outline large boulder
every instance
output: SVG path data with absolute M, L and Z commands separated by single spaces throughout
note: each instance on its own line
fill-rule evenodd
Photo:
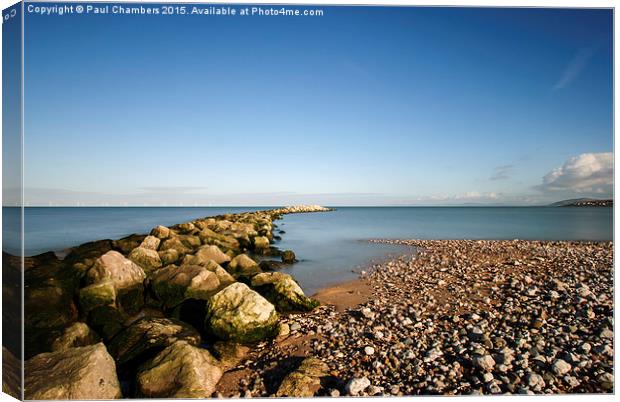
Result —
M 202 243 L 199 237 L 195 235 L 191 235 L 185 234 L 187 235 L 179 235 L 177 236 L 180 241 L 185 245 L 191 249 L 195 249 L 201 246 Z
M 218 246 L 221 250 L 226 251 L 238 251 L 241 245 L 238 239 L 231 233 L 227 231 L 224 233 L 217 233 L 207 228 L 208 229 L 204 229 L 198 234 L 202 242 L 207 245 L 214 245 Z
M 109 349 L 111 354 L 119 364 L 124 364 L 138 359 L 142 356 L 161 350 L 179 340 L 183 340 L 192 345 L 199 345 L 201 341 L 199 333 L 192 327 L 184 322 L 173 319 L 163 318 L 144 318 L 137 321 L 125 329 L 112 339 L 109 345 Z
M 169 250 L 159 251 L 158 254 L 163 267 L 164 266 L 172 264 L 176 262 L 180 259 L 180 255 L 178 251 L 175 249 L 167 249 Z
M 193 260 L 197 260 L 195 265 L 200 265 L 200 262 L 212 260 L 218 264 L 228 263 L 231 259 L 229 256 L 222 252 L 218 246 L 212 245 L 206 245 L 199 248 L 197 252 L 196 252 L 192 261 L 187 262 L 194 264 Z
M 263 251 L 268 250 L 270 246 L 270 242 L 268 238 L 264 236 L 257 236 L 253 238 L 254 248 L 257 250 Z
M 117 293 L 112 280 L 108 279 L 106 280 L 81 288 L 78 295 L 80 308 L 83 314 L 87 317 L 89 324 L 101 334 L 105 339 L 109 339 L 122 329 L 122 324 L 128 315 L 127 315 L 117 299 Z
M 138 371 L 137 382 L 139 395 L 146 397 L 159 398 L 207 398 L 212 395 L 218 382 L 224 373 L 215 358 L 205 349 L 194 346 L 184 341 L 177 341 L 163 350 L 151 360 L 140 367 Z
M 207 303 L 207 312 L 205 322 L 207 330 L 222 339 L 246 343 L 257 341 L 275 335 L 278 329 L 278 315 L 273 305 L 259 294 L 251 290 L 247 285 L 238 282 L 230 285 L 213 296 Z
M 161 241 L 158 237 L 150 235 L 144 239 L 140 245 L 140 247 L 152 250 L 158 250 L 160 243 L 161 245 Z
M 52 399 L 57 400 L 78 399 L 82 400 L 103 399 L 114 399 L 122 397 L 116 370 L 115 363 L 102 342 L 94 345 L 69 349 L 50 353 L 39 354 L 25 362 L 25 399 L 36 400 Z
M 301 398 L 314 396 L 321 387 L 320 378 L 328 375 L 329 368 L 325 363 L 318 359 L 313 357 L 309 357 L 304 359 L 298 368 L 286 376 L 282 382 L 276 393 L 276 397 L 290 397 Z
M 149 273 L 157 269 L 162 267 L 162 262 L 159 254 L 156 249 L 148 248 L 141 246 L 132 250 L 128 257 L 132 261 L 144 269 L 143 270 L 147 273 Z M 155 239 L 159 241 L 159 239 L 149 236 Z
M 100 341 L 100 337 L 86 324 L 82 322 L 77 322 L 72 325 L 64 329 L 62 334 L 52 342 L 52 351 L 60 351 L 70 349 L 70 348 L 86 346 L 98 343 Z
M 97 259 L 87 273 L 86 277 L 87 283 L 92 284 L 101 282 L 105 280 L 111 280 L 116 290 L 126 289 L 137 285 L 141 285 L 146 277 L 144 270 L 130 260 L 126 258 L 118 252 L 114 251 L 109 251 Z
M 194 224 L 190 222 L 185 223 L 179 224 L 176 226 L 181 233 L 190 233 L 196 230 L 196 228 Z
M 295 253 L 291 250 L 284 250 L 281 255 L 281 259 L 283 263 L 291 264 L 297 262 Z
M 122 322 L 128 317 L 138 312 L 144 304 L 144 281 L 146 276 L 142 268 L 116 251 L 109 251 L 96 260 L 86 274 L 86 283 L 90 285 L 81 289 L 79 293 L 80 305 L 83 313 L 87 315 L 89 325 L 102 335 L 105 339 L 109 339 L 117 333 L 122 327 Z
M 156 237 L 161 240 L 166 239 L 170 236 L 171 232 L 170 229 L 164 226 L 159 225 L 151 230 L 150 235 Z
M 235 342 L 225 341 L 219 341 L 214 343 L 212 348 L 216 358 L 218 359 L 219 363 L 223 370 L 227 371 L 236 367 L 246 358 L 250 351 L 250 347 Z
M 192 252 L 192 249 L 183 243 L 179 238 L 175 236 L 167 239 L 161 244 L 159 250 L 164 251 L 172 249 L 176 250 L 179 255 L 184 255 Z
M 182 262 L 182 265 L 197 265 L 205 268 L 210 271 L 215 273 L 222 284 L 222 285 L 226 285 L 236 282 L 235 278 L 231 275 L 223 268 L 217 263 L 213 260 L 206 258 L 201 255 L 186 255 Z
M 134 234 L 118 240 L 112 241 L 112 244 L 115 250 L 119 251 L 126 256 L 129 252 L 140 245 L 146 236 L 144 235 Z
M 157 299 L 161 301 L 165 309 L 174 307 L 188 299 L 206 300 L 223 288 L 217 275 L 213 272 L 202 266 L 194 265 L 183 265 L 179 267 L 175 265 L 170 265 L 153 273 L 151 280 L 151 287 Z
M 257 263 L 245 254 L 240 254 L 231 260 L 227 267 L 229 273 L 233 275 L 235 278 L 244 277 L 249 278 L 257 274 L 262 272 Z
M 310 311 L 319 305 L 319 302 L 306 296 L 301 288 L 297 283 L 290 275 L 279 272 L 271 272 L 267 273 L 261 273 L 252 277 L 251 286 L 276 306 L 279 311 Z

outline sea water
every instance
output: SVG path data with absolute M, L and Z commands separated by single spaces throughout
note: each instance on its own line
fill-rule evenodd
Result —
M 368 239 L 516 239 L 539 240 L 613 240 L 613 208 L 599 207 L 338 207 L 335 211 L 324 213 L 290 214 L 275 222 L 284 233 L 275 245 L 281 249 L 292 249 L 300 261 L 284 269 L 295 277 L 309 294 L 324 286 L 356 278 L 359 271 L 372 262 L 407 251 L 402 247 L 368 243 Z M 59 251 L 90 241 L 109 238 L 116 239 L 135 233 L 148 233 L 152 227 L 159 225 L 171 225 L 198 218 L 222 214 L 266 209 L 270 207 L 50 207 L 28 207 L 24 213 L 24 253 L 29 256 L 49 251 Z M 3 251 L 14 254 L 19 254 L 19 241 L 10 230 L 3 233 Z M 3 208 L 4 228 L 17 227 L 19 208 Z

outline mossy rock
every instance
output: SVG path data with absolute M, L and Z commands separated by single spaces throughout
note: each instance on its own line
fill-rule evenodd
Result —
M 175 228 L 177 228 L 180 233 L 185 233 L 183 234 L 195 232 L 196 228 L 195 225 L 193 223 L 189 222 L 185 223 L 183 223 L 178 225 L 177 224 Z
M 129 254 L 133 249 L 140 246 L 140 245 L 146 237 L 146 235 L 134 234 L 118 240 L 113 241 L 113 247 L 120 252 L 125 255 Z
M 180 259 L 180 255 L 178 251 L 175 249 L 169 249 L 167 250 L 158 252 L 161 262 L 162 266 L 166 266 L 172 264 L 176 262 Z
M 212 356 L 208 350 L 191 345 L 181 340 L 169 346 L 139 368 L 137 377 L 138 395 L 153 398 L 207 398 L 212 395 L 223 373 L 218 361 Z
M 101 306 L 95 308 L 88 313 L 88 325 L 92 328 L 107 341 L 111 339 L 123 329 L 123 324 L 125 317 L 115 306 Z
M 201 342 L 201 338 L 198 332 L 194 328 L 187 324 L 177 320 L 166 318 L 144 318 L 137 321 L 125 329 L 112 339 L 108 346 L 110 353 L 120 365 L 131 362 L 140 361 L 143 357 L 151 355 L 180 340 L 185 340 L 189 345 L 198 346 Z
M 318 359 L 313 357 L 309 357 L 304 359 L 298 368 L 294 371 L 286 376 L 282 382 L 276 393 L 276 397 L 290 397 L 301 398 L 314 396 L 321 387 L 321 383 L 320 378 L 328 375 L 329 368 L 325 363 Z
M 151 230 L 150 235 L 154 236 L 160 239 L 161 240 L 168 239 L 166 238 L 170 237 L 171 232 L 169 228 L 164 226 L 159 225 Z
M 255 250 L 264 250 L 269 249 L 270 245 L 270 242 L 268 238 L 264 236 L 257 236 L 253 238 L 253 242 Z
M 290 275 L 279 272 L 260 273 L 253 277 L 251 283 L 252 287 L 276 306 L 277 310 L 282 312 L 297 311 L 310 311 L 320 305 L 319 302 L 306 296 L 301 288 L 297 283 Z
M 126 315 L 131 315 L 135 314 L 141 310 L 144 305 L 144 286 L 141 284 L 137 284 L 137 285 L 118 290 L 117 291 L 117 303 Z
M 58 351 L 65 350 L 76 347 L 86 346 L 98 343 L 100 341 L 100 337 L 86 324 L 82 322 L 77 322 L 72 325 L 64 329 L 63 333 L 52 342 L 52 351 Z
M 97 307 L 106 306 L 115 306 L 116 302 L 116 291 L 113 283 L 110 279 L 102 282 L 87 286 L 87 287 L 80 289 L 78 299 L 79 297 L 79 305 L 82 312 L 88 314 L 89 312 Z
M 132 250 L 128 257 L 132 261 L 141 267 L 147 274 L 153 271 L 162 267 L 162 262 L 160 257 L 158 253 L 155 249 L 147 248 L 141 246 L 136 248 Z
M 176 250 L 180 256 L 190 253 L 194 250 L 187 246 L 177 237 L 173 237 L 165 240 L 160 246 L 159 251 L 165 251 L 171 249 Z
M 291 250 L 286 250 L 282 252 L 281 257 L 282 262 L 285 263 L 289 264 L 297 262 L 295 253 Z
M 230 285 L 212 297 L 207 303 L 205 325 L 207 331 L 224 340 L 230 340 L 242 343 L 250 343 L 277 335 L 279 317 L 274 306 L 259 294 L 251 290 L 247 285 L 238 282 Z
M 237 279 L 242 278 L 250 278 L 257 274 L 262 272 L 257 263 L 245 254 L 240 254 L 233 258 L 227 266 L 227 270 L 231 275 Z
M 170 265 L 155 272 L 151 280 L 151 288 L 156 297 L 161 301 L 165 309 L 173 308 L 182 302 L 189 299 L 206 300 L 223 288 L 216 273 L 213 272 L 202 266 L 192 265 L 185 265 L 178 267 L 174 265 Z
M 184 244 L 184 245 L 193 250 L 201 246 L 203 244 L 202 243 L 199 237 L 194 235 L 180 235 L 176 237 Z
M 158 237 L 150 235 L 144 239 L 140 245 L 143 248 L 157 251 L 161 243 L 161 241 Z
M 229 370 L 240 364 L 248 355 L 251 349 L 247 346 L 235 342 L 225 341 L 218 341 L 213 344 L 213 349 L 215 357 L 218 359 L 221 365 L 224 370 Z
M 211 260 L 218 264 L 223 264 L 228 262 L 232 259 L 220 250 L 218 246 L 212 245 L 206 245 L 199 248 L 197 252 L 192 256 L 186 256 L 183 262 L 184 264 L 201 265 L 207 263 Z

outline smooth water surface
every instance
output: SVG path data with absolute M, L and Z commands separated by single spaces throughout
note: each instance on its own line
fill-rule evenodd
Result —
M 357 277 L 353 270 L 359 270 L 372 260 L 385 258 L 386 254 L 404 251 L 399 247 L 369 243 L 365 240 L 379 238 L 402 239 L 524 239 L 533 240 L 613 240 L 613 208 L 558 207 L 340 207 L 336 211 L 324 213 L 290 214 L 275 223 L 286 232 L 276 245 L 282 249 L 293 249 L 300 262 L 284 270 L 293 274 L 309 294 L 321 287 Z M 236 207 L 137 207 L 133 208 L 75 207 L 55 208 L 25 208 L 25 252 L 27 256 L 49 251 L 58 251 L 90 241 L 108 238 L 115 239 L 134 233 L 147 233 L 155 225 L 171 225 L 202 217 L 268 208 Z M 3 250 L 17 255 L 20 244 L 4 238 Z M 10 220 L 10 212 L 4 208 L 3 219 Z
M 340 208 L 333 212 L 316 214 L 287 214 L 278 226 L 286 232 L 278 246 L 282 249 L 292 249 L 302 261 L 288 270 L 307 290 L 312 291 L 329 284 L 357 278 L 351 269 L 363 267 L 370 259 L 383 257 L 387 253 L 398 253 L 402 248 L 367 243 L 360 240 L 384 238 L 391 239 L 498 239 L 555 240 L 613 240 L 613 208 L 529 207 L 350 207 Z

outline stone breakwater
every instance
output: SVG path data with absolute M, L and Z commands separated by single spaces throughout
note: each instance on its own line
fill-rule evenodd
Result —
M 75 247 L 62 259 L 52 252 L 25 259 L 24 275 L 25 285 L 25 399 L 108 399 L 124 397 L 199 398 L 211 396 L 223 374 L 235 364 L 239 352 L 258 342 L 271 339 L 283 331 L 282 316 L 291 312 L 312 311 L 319 303 L 308 297 L 291 276 L 273 269 L 295 262 L 293 250 L 281 251 L 272 245 L 277 238 L 275 221 L 285 214 L 330 211 L 320 206 L 294 206 L 271 210 L 215 216 L 167 227 L 157 226 L 147 235 L 132 235 L 119 240 L 101 240 Z M 4 278 L 19 278 L 20 258 L 3 253 Z M 6 280 L 3 286 L 5 297 L 17 296 L 18 286 Z M 10 345 L 3 349 L 5 356 L 19 353 Z M 4 382 L 6 391 L 16 394 L 15 384 Z
M 370 268 L 358 282 L 359 287 L 371 287 L 371 297 L 356 307 L 343 310 L 327 305 L 306 314 L 290 314 L 286 320 L 287 330 L 275 342 L 259 344 L 250 354 L 250 359 L 225 375 L 218 388 L 217 396 L 373 396 L 439 394 L 504 394 L 613 393 L 613 243 L 449 240 L 445 241 L 380 241 L 416 247 L 416 252 Z M 344 293 L 352 293 L 350 284 L 342 288 Z M 338 291 L 338 287 L 330 289 L 330 295 Z

